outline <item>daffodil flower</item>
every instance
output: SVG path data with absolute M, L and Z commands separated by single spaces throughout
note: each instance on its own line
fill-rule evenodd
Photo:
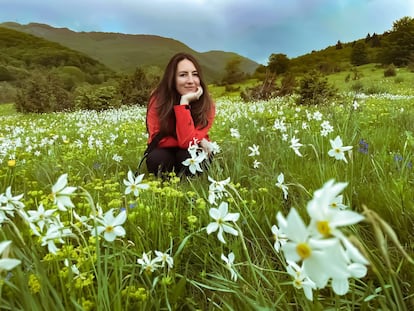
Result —
M 302 157 L 302 155 L 299 150 L 300 147 L 304 145 L 300 143 L 299 144 L 299 139 L 294 136 L 291 140 L 290 146 L 289 146 L 295 153 L 297 155 L 301 157 Z
M 6 253 L 6 251 L 12 242 L 13 241 L 7 240 L 0 242 L 0 255 L 2 255 L 2 257 L 0 260 L 0 271 L 3 270 L 9 271 L 13 269 L 21 263 L 21 260 L 17 259 L 9 258 L 7 258 L 7 255 L 2 253 Z
M 231 279 L 236 282 L 238 277 L 236 272 L 234 269 L 234 264 L 235 256 L 233 252 L 230 252 L 227 257 L 223 254 L 221 254 L 221 258 L 225 263 L 228 270 L 230 271 L 231 275 Z
M 250 153 L 248 156 L 256 156 L 260 155 L 259 146 L 258 146 L 254 144 L 252 145 L 254 146 L 250 146 L 248 147 L 251 152 Z
M 126 211 L 121 211 L 115 218 L 113 215 L 113 209 L 108 210 L 102 218 L 97 218 L 97 221 L 102 225 L 97 225 L 96 232 L 99 236 L 103 232 L 104 239 L 109 242 L 113 241 L 119 236 L 123 236 L 126 234 L 125 229 L 121 226 L 127 219 Z M 95 234 L 95 229 L 92 229 L 92 234 Z
M 181 163 L 185 166 L 188 166 L 190 172 L 194 175 L 197 173 L 195 172 L 201 172 L 203 171 L 200 166 L 201 163 L 207 158 L 207 154 L 203 151 L 202 151 L 197 154 L 193 154 L 192 157 L 185 160 Z
M 62 211 L 67 211 L 67 207 L 71 208 L 75 207 L 70 198 L 71 194 L 78 188 L 74 187 L 67 187 L 68 178 L 68 174 L 62 174 L 58 179 L 55 185 L 52 186 L 52 196 L 54 201 L 53 203 L 57 205 L 58 209 Z
M 277 178 L 277 181 L 276 186 L 282 190 L 284 199 L 287 200 L 288 194 L 288 185 L 287 187 L 284 183 L 284 174 L 282 173 L 280 173 Z
M 328 151 L 328 155 L 331 157 L 333 157 L 337 160 L 343 160 L 346 164 L 347 162 L 344 151 L 345 152 L 350 150 L 354 147 L 350 146 L 343 146 L 343 143 L 341 138 L 339 137 L 341 136 L 337 136 L 334 140 L 330 140 L 331 145 L 332 149 Z
M 302 268 L 298 266 L 295 262 L 289 261 L 286 262 L 288 263 L 287 270 L 288 274 L 292 276 L 293 278 L 293 286 L 298 289 L 303 289 L 305 295 L 308 300 L 313 301 L 313 289 L 317 288 L 316 287 L 316 284 L 305 274 Z
M 349 273 L 347 269 L 347 264 L 345 256 L 338 239 L 333 238 L 327 239 L 317 239 L 311 238 L 311 233 L 305 225 L 302 219 L 294 207 L 292 208 L 285 220 L 279 213 L 277 218 L 283 220 L 279 222 L 279 228 L 286 234 L 288 241 L 282 246 L 282 250 L 287 260 L 295 262 L 302 262 L 303 270 L 308 277 L 314 282 L 318 288 L 324 288 L 330 278 L 337 278 L 341 279 L 349 277 Z
M 211 223 L 207 226 L 207 235 L 218 230 L 217 238 L 223 243 L 226 243 L 223 236 L 223 232 L 226 232 L 235 236 L 238 236 L 238 231 L 225 222 L 236 222 L 241 214 L 237 213 L 228 213 L 228 202 L 222 202 L 219 206 L 219 208 L 212 208 L 208 211 L 210 215 L 215 221 Z
M 161 267 L 164 267 L 165 265 L 169 268 L 167 269 L 172 269 L 173 267 L 173 257 L 171 257 L 168 253 L 155 250 L 154 252 L 156 256 L 153 260 L 154 263 L 161 263 Z
M 125 190 L 125 194 L 133 193 L 136 198 L 139 194 L 139 190 L 145 190 L 149 188 L 149 185 L 147 184 L 142 183 L 143 178 L 145 174 L 140 174 L 139 176 L 135 177 L 133 172 L 130 169 L 127 174 L 128 180 L 124 179 L 124 185 L 127 186 Z

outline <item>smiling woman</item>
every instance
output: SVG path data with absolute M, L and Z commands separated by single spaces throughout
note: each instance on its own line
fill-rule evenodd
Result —
M 215 106 L 207 90 L 207 86 L 203 80 L 200 66 L 193 56 L 185 53 L 178 53 L 172 57 L 167 66 L 162 79 L 150 98 L 147 111 L 147 128 L 149 136 L 148 145 L 152 146 L 146 161 L 149 172 L 158 175 L 173 171 L 178 175 L 201 170 L 197 165 L 199 160 L 202 161 L 198 155 L 194 155 L 189 148 L 196 144 L 209 141 L 208 133 L 212 125 L 215 114 Z M 191 163 L 197 166 L 192 168 L 185 167 L 186 159 L 192 159 Z M 208 158 L 208 150 L 201 154 Z

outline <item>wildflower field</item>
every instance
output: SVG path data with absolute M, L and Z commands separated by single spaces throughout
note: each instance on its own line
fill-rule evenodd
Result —
M 145 107 L 128 107 L 100 112 L 86 111 L 32 115 L 14 114 L 0 117 L 0 299 L 0 310 L 410 310 L 414 307 L 413 284 L 414 174 L 412 166 L 414 147 L 414 96 L 382 94 L 370 96 L 349 94 L 325 106 L 297 106 L 293 97 L 279 98 L 263 102 L 244 103 L 237 99 L 217 98 L 217 116 L 210 135 L 213 142 L 214 160 L 207 171 L 192 177 L 158 179 L 148 174 L 145 167 L 136 175 L 136 169 L 146 145 Z M 200 169 L 196 140 L 193 145 L 194 157 L 188 164 L 194 172 Z

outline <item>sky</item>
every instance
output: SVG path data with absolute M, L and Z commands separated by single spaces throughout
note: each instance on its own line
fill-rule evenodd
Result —
M 234 52 L 266 65 L 271 54 L 283 53 L 292 58 L 306 54 L 314 50 L 321 50 L 340 41 L 344 43 L 367 37 L 368 32 L 380 34 L 392 29 L 394 22 L 405 16 L 414 17 L 414 0 L 69 0 L 0 0 L 0 22 L 10 21 L 25 24 L 32 22 L 43 23 L 55 27 L 65 27 L 75 31 L 118 32 L 128 34 L 147 34 L 176 39 L 198 52 L 217 50 Z

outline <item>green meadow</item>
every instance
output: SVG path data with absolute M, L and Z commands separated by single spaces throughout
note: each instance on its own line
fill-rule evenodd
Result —
M 146 145 L 145 108 L 136 106 L 98 112 L 84 111 L 38 114 L 15 114 L 12 104 L 0 104 L 0 235 L 9 245 L 0 248 L 0 310 L 15 310 L 412 310 L 414 303 L 413 278 L 414 174 L 413 170 L 414 136 L 414 77 L 409 71 L 399 72 L 396 77 L 384 78 L 382 69 L 367 65 L 359 67 L 361 78 L 345 82 L 348 71 L 329 76 L 329 80 L 340 89 L 342 96 L 325 105 L 298 106 L 293 96 L 255 102 L 244 102 L 234 94 L 230 96 L 218 87 L 210 86 L 218 108 L 210 139 L 220 147 L 209 168 L 197 176 L 160 179 L 148 174 L 144 165 L 138 175 L 133 176 Z M 304 271 L 326 280 L 315 282 L 303 275 Z M 296 242 L 296 230 L 311 236 Z M 315 217 L 321 210 L 327 211 L 328 220 Z M 326 205 L 337 206 L 335 211 L 327 210 Z M 297 259 L 291 254 L 292 249 L 301 255 Z M 333 253 L 333 246 L 341 253 Z

